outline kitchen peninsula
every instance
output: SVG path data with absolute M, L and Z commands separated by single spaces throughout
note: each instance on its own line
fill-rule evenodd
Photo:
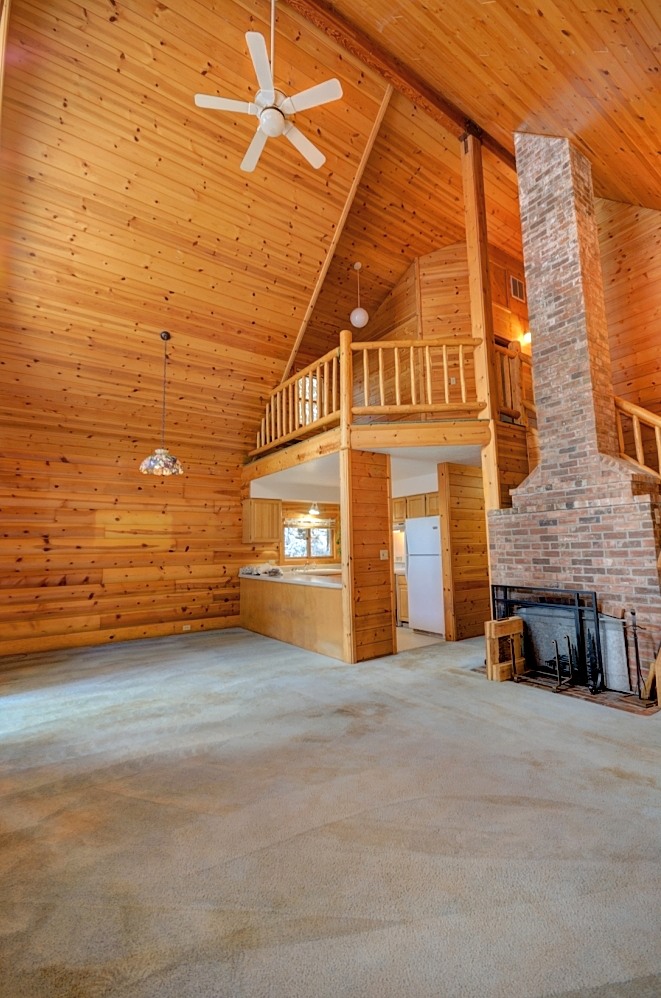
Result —
M 297 567 L 265 565 L 246 566 L 240 570 L 241 625 L 247 629 L 334 658 L 343 660 L 342 566 L 334 565 Z

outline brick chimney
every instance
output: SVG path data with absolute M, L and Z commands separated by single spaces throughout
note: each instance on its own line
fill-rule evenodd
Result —
M 661 551 L 661 514 L 659 482 L 619 459 L 605 306 L 590 164 L 567 140 L 526 134 L 516 134 L 516 154 L 530 323 L 533 336 L 533 368 L 541 457 L 540 464 L 512 495 L 514 508 L 490 512 L 489 521 L 492 584 L 595 590 L 603 612 L 619 616 L 623 609 L 636 609 L 641 625 L 645 619 L 650 654 L 661 639 L 661 591 L 658 559 Z

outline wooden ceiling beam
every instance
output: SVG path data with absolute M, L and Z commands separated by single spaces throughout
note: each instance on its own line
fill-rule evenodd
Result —
M 350 189 L 319 275 L 286 366 L 281 379 L 281 384 L 289 377 L 297 354 L 299 350 L 341 236 L 352 206 L 368 160 L 375 143 L 394 88 L 388 84 L 365 146 Z
M 398 91 L 422 109 L 449 132 L 459 139 L 466 134 L 472 135 L 479 139 L 483 145 L 515 171 L 515 156 L 499 142 L 485 131 L 452 102 L 428 84 L 412 70 L 349 21 L 335 12 L 325 0 L 286 0 L 289 7 L 307 20 L 368 67 L 378 73 Z

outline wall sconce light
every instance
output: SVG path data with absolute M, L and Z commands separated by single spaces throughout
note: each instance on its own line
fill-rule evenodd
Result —
M 523 335 L 522 340 L 523 345 L 530 345 L 531 343 L 532 336 L 530 331 L 526 331 Z
M 369 320 L 369 314 L 360 304 L 360 272 L 362 265 L 359 261 L 353 265 L 357 275 L 357 307 L 353 309 L 350 315 L 350 324 L 356 328 L 363 328 Z
M 169 452 L 165 445 L 166 398 L 167 348 L 167 343 L 171 338 L 171 333 L 164 331 L 159 334 L 164 343 L 162 403 L 161 446 L 156 448 L 153 453 L 143 460 L 140 465 L 140 472 L 146 474 L 166 476 L 183 474 L 184 470 L 178 459 Z

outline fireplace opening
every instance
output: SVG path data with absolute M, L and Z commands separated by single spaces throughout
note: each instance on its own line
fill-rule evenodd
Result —
M 523 619 L 523 651 L 525 670 L 521 677 L 530 676 L 548 680 L 558 691 L 564 687 L 583 687 L 593 695 L 609 690 L 628 694 L 633 692 L 628 659 L 628 647 L 624 620 L 599 613 L 596 592 L 582 590 L 495 585 L 492 589 L 492 610 L 495 621 L 514 616 Z

